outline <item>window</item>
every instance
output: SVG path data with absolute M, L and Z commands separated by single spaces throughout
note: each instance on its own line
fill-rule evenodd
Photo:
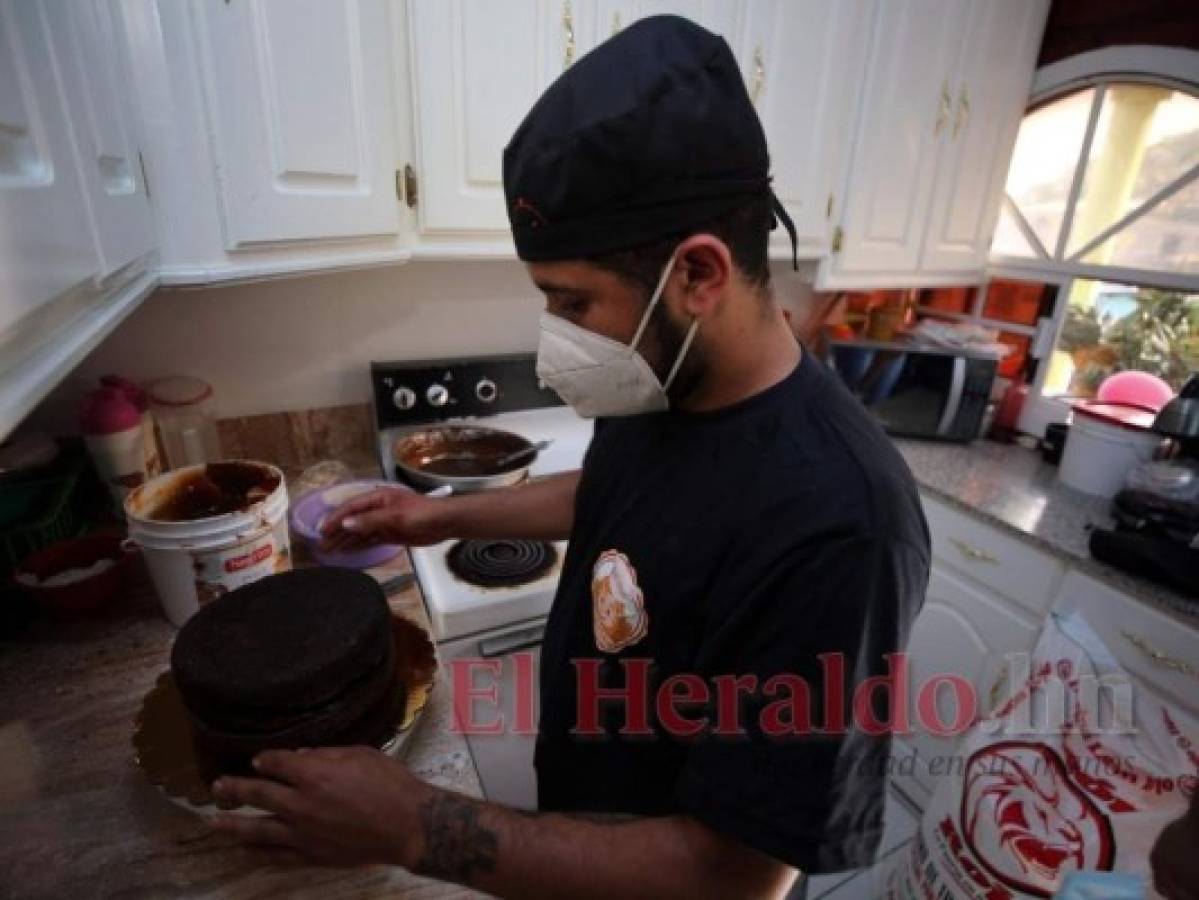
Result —
M 1021 370 L 1034 383 L 1032 411 L 1020 424 L 1034 433 L 1066 413 L 1062 399 L 1093 395 L 1102 379 L 1116 371 L 1135 369 L 1153 372 L 1178 389 L 1189 373 L 1199 369 L 1199 85 L 1157 75 L 1108 77 L 1091 74 L 1054 89 L 1044 87 L 1019 128 L 991 250 L 993 279 L 973 314 L 987 322 L 1014 322 L 1012 337 L 1023 334 L 1020 349 L 1030 360 Z
M 1178 90 L 1155 85 L 1113 83 L 1072 93 L 1030 111 L 1021 126 L 1006 184 L 1001 218 L 991 250 L 995 255 L 1199 275 L 1199 98 Z
M 1042 387 L 1043 396 L 1093 397 L 1101 381 L 1113 372 L 1132 369 L 1152 372 L 1179 389 L 1190 372 L 1199 371 L 1199 295 L 1083 279 L 1074 280 L 1063 323 Z

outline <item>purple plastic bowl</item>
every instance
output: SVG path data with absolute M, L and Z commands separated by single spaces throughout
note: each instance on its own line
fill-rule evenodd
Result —
M 320 548 L 319 526 L 323 519 L 340 504 L 328 504 L 325 500 L 326 493 L 356 487 L 370 489 L 379 487 L 404 488 L 394 483 L 381 481 L 355 481 L 314 490 L 302 496 L 292 505 L 289 518 L 293 532 L 305 540 L 314 559 L 321 565 L 345 568 L 364 569 L 380 565 L 395 557 L 402 548 L 400 544 L 379 544 L 356 551 L 328 552 Z

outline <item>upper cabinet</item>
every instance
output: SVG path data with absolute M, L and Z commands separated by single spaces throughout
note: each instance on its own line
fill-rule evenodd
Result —
M 770 151 L 774 191 L 795 223 L 800 254 L 815 259 L 827 252 L 834 217 L 840 201 L 838 195 L 863 72 L 873 0 L 753 0 L 744 5 L 744 19 L 738 42 L 734 44 L 746 76 L 748 90 L 761 118 Z M 790 256 L 789 240 L 784 229 L 778 227 L 772 235 L 772 250 Z
M 13 261 L 0 278 L 107 277 L 158 246 L 162 282 L 199 283 L 403 261 L 413 256 L 513 257 L 502 186 L 502 149 L 541 92 L 580 57 L 643 16 L 681 14 L 726 37 L 767 135 L 774 189 L 796 223 L 801 256 L 819 261 L 818 286 L 835 288 L 968 281 L 980 276 L 1018 120 L 1026 98 L 1048 0 L 369 0 L 81 0 L 34 4 L 2 0 L 7 41 L 0 103 L 0 190 L 17 217 L 35 216 L 55 240 L 5 234 Z M 789 257 L 788 237 L 778 228 L 771 236 L 772 256 Z M 39 254 L 57 254 L 62 266 L 34 264 Z M 91 241 L 70 239 L 87 223 Z M 25 49 L 41 40 L 45 53 Z
M 593 5 L 573 0 L 541 0 L 517 3 L 496 3 L 485 0 L 413 0 L 409 3 L 413 101 L 416 138 L 416 172 L 419 176 L 417 214 L 421 235 L 433 238 L 506 235 L 508 227 L 502 187 L 502 150 L 540 92 L 583 50 L 584 33 L 591 33 Z
M 139 156 L 139 123 L 133 107 L 123 3 L 116 0 L 56 0 L 52 2 L 0 0 L 0 439 L 4 438 L 36 403 L 140 301 L 153 281 L 147 273 L 156 241 Z
M 6 225 L 0 229 L 0 335 L 7 336 L 14 325 L 30 313 L 97 274 L 100 265 L 89 223 L 79 212 L 83 202 L 83 190 L 72 144 L 71 127 L 54 72 L 50 33 L 43 4 L 16 0 L 0 0 L 0 220 Z
M 86 206 L 100 261 L 100 275 L 105 278 L 151 251 L 157 244 L 140 148 L 140 129 L 127 62 L 130 58 L 122 14 L 122 4 L 116 0 L 78 0 L 44 4 L 74 135 L 78 161 L 86 199 Z
M 1000 188 L 1027 98 L 1049 0 L 1011 0 L 1002 4 L 980 0 L 905 0 L 879 4 L 871 35 L 860 109 L 845 184 L 846 200 L 829 255 L 820 268 L 817 286 L 828 288 L 962 282 L 980 277 L 1000 198 Z
M 1044 2 L 995 3 L 975 0 L 969 25 L 961 47 L 951 113 L 944 130 L 920 267 L 929 272 L 979 272 L 985 265 L 1000 204 L 1004 182 L 1019 127 L 1027 102 L 1048 4 Z
M 399 233 L 400 215 L 396 192 L 397 151 L 396 147 L 391 23 L 387 0 L 240 0 L 196 3 L 200 60 L 210 102 L 210 119 L 227 246 L 231 250 L 265 242 L 342 239 Z
M 403 261 L 410 257 L 411 213 L 404 201 L 402 171 L 410 158 L 406 18 L 402 0 L 128 0 L 132 32 L 146 39 L 133 59 L 140 108 L 147 127 L 145 155 L 161 248 L 161 280 L 166 283 L 203 283 Z
M 578 57 L 641 17 L 665 13 L 685 16 L 724 36 L 739 60 L 749 92 L 761 116 L 771 151 L 775 190 L 796 222 L 803 254 L 816 258 L 827 248 L 835 185 L 839 182 L 865 55 L 863 36 L 869 25 L 872 0 L 706 0 L 640 3 L 635 0 L 548 0 L 500 4 L 483 0 L 409 0 L 418 197 L 418 244 L 471 247 L 471 240 L 508 238 L 501 169 L 503 148 L 540 93 Z M 773 237 L 777 248 L 790 252 L 781 230 Z

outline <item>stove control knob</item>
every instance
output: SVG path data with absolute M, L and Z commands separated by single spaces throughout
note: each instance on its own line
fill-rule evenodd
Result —
M 435 407 L 443 407 L 448 403 L 450 396 L 448 388 L 441 384 L 434 384 L 429 387 L 426 393 L 426 398 L 429 404 Z
M 497 398 L 498 392 L 497 384 L 489 379 L 483 378 L 476 384 L 475 393 L 478 400 L 484 403 L 491 403 Z
M 417 399 L 416 393 L 410 388 L 405 386 L 401 386 L 395 390 L 392 396 L 394 405 L 400 410 L 405 411 L 411 410 L 415 406 Z

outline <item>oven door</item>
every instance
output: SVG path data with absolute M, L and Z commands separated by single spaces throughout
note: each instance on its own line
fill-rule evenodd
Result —
M 440 644 L 439 651 L 444 665 L 451 666 L 451 689 L 471 687 L 476 698 L 467 710 L 464 697 L 455 696 L 454 701 L 469 718 L 468 725 L 484 726 L 466 728 L 466 741 L 487 799 L 517 808 L 537 809 L 536 777 L 533 763 L 539 707 L 539 681 L 540 649 L 544 631 L 544 618 L 512 627 Z M 494 687 L 498 702 L 493 704 L 491 692 Z M 502 722 L 502 728 L 489 728 L 497 722 Z

